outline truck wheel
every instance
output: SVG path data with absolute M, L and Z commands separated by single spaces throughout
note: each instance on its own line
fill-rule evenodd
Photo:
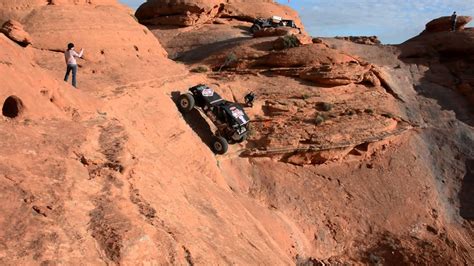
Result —
M 251 28 L 250 30 L 252 34 L 253 34 L 261 30 L 261 26 L 257 24 L 254 24 Z
M 240 139 L 235 142 L 237 143 L 241 143 L 245 141 L 246 139 L 247 141 L 248 135 L 246 134 L 242 136 L 241 137 Z
M 212 148 L 214 152 L 214 153 L 219 154 L 221 155 L 226 153 L 228 149 L 228 143 L 226 139 L 222 137 L 218 136 L 216 136 L 212 144 Z
M 190 94 L 186 93 L 179 96 L 178 101 L 178 106 L 180 111 L 184 113 L 190 112 L 194 107 L 195 103 L 194 97 Z

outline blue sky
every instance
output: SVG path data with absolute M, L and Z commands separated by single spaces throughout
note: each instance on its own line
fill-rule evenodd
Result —
M 453 11 L 457 11 L 459 15 L 467 15 L 474 16 L 474 0 L 331 0 L 291 0 L 289 5 L 298 11 L 308 32 L 314 36 L 377 35 L 385 43 L 400 43 L 418 34 L 424 29 L 424 25 L 431 20 L 438 17 L 451 15 Z M 121 0 L 121 2 L 126 4 L 135 9 L 146 0 Z M 288 4 L 288 0 L 277 0 L 283 4 Z

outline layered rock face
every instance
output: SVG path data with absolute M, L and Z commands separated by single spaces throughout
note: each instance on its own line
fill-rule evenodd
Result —
M 271 0 L 249 1 L 251 0 L 236 0 L 226 1 L 220 0 L 204 1 L 184 0 L 186 1 L 168 0 L 150 0 L 140 6 L 136 13 L 136 17 L 144 24 L 159 25 L 191 26 L 205 23 L 211 21 L 216 18 L 223 17 L 232 17 L 237 19 L 251 22 L 255 19 L 261 17 L 267 18 L 276 15 L 284 17 L 288 19 L 296 19 L 299 25 L 301 24 L 296 13 L 290 9 L 284 6 L 276 4 Z
M 472 104 L 474 97 L 473 85 L 474 86 L 472 69 L 474 67 L 472 55 L 474 51 L 472 44 L 474 40 L 474 32 L 469 30 L 464 30 L 464 26 L 471 20 L 471 17 L 461 16 L 461 20 L 458 32 L 450 32 L 450 29 L 441 26 L 428 34 L 428 26 L 426 31 L 422 34 L 404 43 L 400 46 L 402 50 L 402 57 L 407 60 L 417 62 L 421 60 L 425 61 L 429 58 L 435 58 L 439 61 L 430 63 L 435 66 L 426 76 L 427 79 L 440 84 L 445 87 L 458 91 L 468 99 Z M 446 18 L 442 17 L 431 21 L 428 25 L 445 25 Z M 448 72 L 456 73 L 454 79 Z

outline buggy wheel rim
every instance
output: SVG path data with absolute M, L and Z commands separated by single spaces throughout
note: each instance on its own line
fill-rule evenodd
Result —
M 189 101 L 186 99 L 182 99 L 180 102 L 181 107 L 186 108 L 189 106 Z
M 215 142 L 214 145 L 215 150 L 217 151 L 221 151 L 223 148 L 222 144 L 218 142 Z

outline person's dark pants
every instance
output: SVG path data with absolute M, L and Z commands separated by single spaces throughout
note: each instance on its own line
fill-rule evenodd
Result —
M 452 22 L 452 31 L 456 31 L 456 22 Z
M 76 87 L 76 79 L 77 69 L 77 65 L 72 65 L 68 64 L 67 66 L 67 70 L 65 75 L 64 80 L 65 81 L 67 82 L 71 71 L 72 71 L 72 86 L 75 87 Z

